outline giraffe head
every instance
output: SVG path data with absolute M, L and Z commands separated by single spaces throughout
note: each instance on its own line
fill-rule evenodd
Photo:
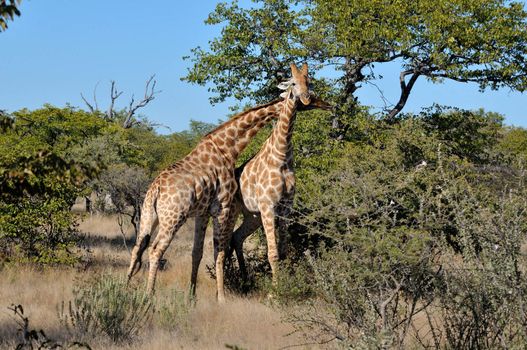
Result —
M 286 98 L 291 97 L 295 99 L 300 99 L 303 105 L 309 105 L 311 101 L 311 97 L 312 95 L 309 89 L 309 85 L 308 68 L 307 63 L 303 64 L 300 70 L 294 63 L 290 64 L 292 76 L 288 81 L 283 82 L 278 85 L 278 88 L 282 90 L 287 90 L 279 96 Z

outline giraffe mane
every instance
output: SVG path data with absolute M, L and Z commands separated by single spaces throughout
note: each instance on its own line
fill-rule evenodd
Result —
M 217 127 L 208 133 L 203 137 L 206 137 L 212 135 L 230 125 L 243 116 L 250 113 L 260 109 L 268 107 L 284 100 L 281 97 L 270 102 L 253 107 L 235 115 L 227 121 Z

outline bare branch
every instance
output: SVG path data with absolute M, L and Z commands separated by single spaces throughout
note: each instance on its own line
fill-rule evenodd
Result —
M 143 108 L 150 102 L 155 99 L 155 95 L 161 91 L 156 91 L 155 88 L 157 82 L 158 81 L 154 80 L 155 76 L 156 75 L 152 75 L 146 82 L 144 98 L 136 105 L 134 106 L 135 101 L 133 95 L 129 105 L 123 125 L 124 128 L 130 128 L 137 122 L 133 121 L 133 117 L 135 113 L 139 108 Z
M 94 113 L 96 110 L 87 100 L 83 95 L 81 92 L 81 97 L 89 109 L 91 113 Z
M 129 128 L 138 123 L 139 122 L 133 120 L 134 115 L 138 109 L 145 107 L 148 103 L 154 99 L 156 94 L 160 92 L 159 90 L 155 90 L 156 82 L 154 79 L 155 75 L 152 75 L 146 82 L 144 97 L 139 103 L 135 104 L 135 99 L 133 95 L 129 104 L 125 111 L 125 117 L 123 123 L 123 128 Z M 115 118 L 115 105 L 116 101 L 123 93 L 123 91 L 117 91 L 116 82 L 112 79 L 110 90 L 110 103 L 104 115 L 105 119 L 113 121 Z M 97 94 L 96 94 L 98 83 L 97 83 L 93 91 L 93 103 L 89 102 L 81 92 L 82 99 L 92 113 L 100 111 L 97 100 Z
M 115 81 L 112 80 L 111 83 L 110 97 L 111 99 L 110 105 L 107 111 L 106 116 L 108 120 L 112 120 L 114 116 L 115 112 L 114 111 L 114 105 L 116 100 L 121 96 L 122 92 L 123 91 L 117 92 L 115 85 Z
M 93 93 L 93 98 L 95 106 L 96 111 L 100 110 L 99 109 L 97 101 L 96 91 L 99 84 L 99 82 L 97 82 L 94 88 Z

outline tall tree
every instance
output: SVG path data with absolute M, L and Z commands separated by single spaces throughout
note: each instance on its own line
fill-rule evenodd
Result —
M 364 83 L 377 77 L 376 69 L 382 63 L 397 62 L 400 67 L 399 74 L 400 95 L 396 105 L 386 107 L 386 118 L 393 118 L 403 109 L 417 80 L 422 77 L 438 84 L 446 79 L 479 84 L 480 89 L 506 87 L 523 92 L 527 86 L 527 14 L 522 3 L 504 0 L 417 0 L 413 1 L 359 0 L 253 0 L 255 8 L 241 8 L 236 0 L 229 3 L 220 3 L 205 22 L 211 25 L 223 25 L 220 36 L 211 41 L 209 49 L 194 48 L 190 57 L 193 64 L 183 80 L 202 85 L 211 84 L 209 89 L 216 94 L 211 99 L 212 103 L 224 101 L 228 97 L 260 101 L 274 96 L 274 87 L 288 61 L 307 60 L 313 68 L 333 67 L 337 74 L 325 68 L 327 86 L 334 87 L 341 115 L 354 110 L 356 99 L 355 93 Z

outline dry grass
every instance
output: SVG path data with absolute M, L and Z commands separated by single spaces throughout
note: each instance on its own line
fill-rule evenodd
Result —
M 224 349 L 226 344 L 236 345 L 248 349 L 274 349 L 303 343 L 302 339 L 297 335 L 285 336 L 293 330 L 290 325 L 281 322 L 279 312 L 263 303 L 255 297 L 245 298 L 230 296 L 226 305 L 218 305 L 215 299 L 215 283 L 206 273 L 205 264 L 212 264 L 212 240 L 208 233 L 198 283 L 198 302 L 187 315 L 183 326 L 174 325 L 174 329 L 163 329 L 152 323 L 142 332 L 141 337 L 131 344 L 120 345 L 110 344 L 105 339 L 93 339 L 88 342 L 95 349 Z M 10 304 L 22 304 L 30 321 L 30 327 L 36 329 L 44 329 L 49 337 L 60 341 L 67 337 L 58 320 L 57 309 L 61 302 L 70 300 L 72 296 L 72 288 L 78 282 L 105 271 L 124 276 L 129 262 L 129 256 L 124 244 L 115 217 L 85 217 L 79 229 L 86 234 L 85 244 L 88 249 L 88 263 L 75 268 L 53 268 L 37 269 L 27 266 L 8 266 L 3 269 L 0 287 L 0 298 L 3 309 L 0 313 L 0 348 L 12 348 L 17 341 L 16 326 L 7 309 Z M 174 289 L 186 292 L 190 275 L 193 224 L 189 223 L 181 229 L 165 256 L 168 260 L 167 269 L 158 274 L 157 294 L 167 294 Z M 141 287 L 147 275 L 144 270 L 134 278 Z M 128 242 L 131 243 L 132 229 L 127 227 Z

